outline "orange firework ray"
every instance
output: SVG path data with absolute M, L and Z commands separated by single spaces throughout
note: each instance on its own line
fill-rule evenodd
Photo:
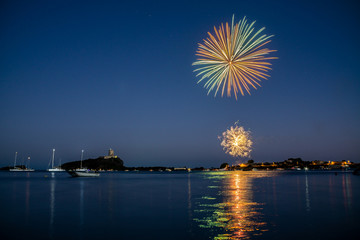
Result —
M 250 96 L 250 87 L 257 89 L 257 86 L 261 86 L 259 82 L 263 79 L 270 77 L 266 72 L 270 70 L 271 63 L 266 61 L 277 57 L 267 57 L 268 54 L 275 51 L 262 47 L 270 42 L 272 36 L 262 35 L 258 35 L 266 28 L 262 28 L 255 33 L 253 26 L 255 22 L 248 24 L 246 18 L 234 25 L 234 18 L 233 16 L 231 28 L 227 22 L 224 27 L 223 23 L 217 30 L 214 26 L 214 35 L 208 32 L 209 38 L 205 39 L 203 44 L 200 43 L 196 55 L 200 57 L 193 65 L 197 65 L 200 67 L 194 70 L 198 72 L 197 76 L 202 75 L 198 83 L 206 79 L 208 79 L 204 86 L 208 90 L 208 94 L 216 88 L 215 97 L 221 87 L 222 97 L 226 88 L 227 96 L 231 96 L 231 90 L 233 90 L 236 99 L 239 91 L 243 96 L 245 90 Z

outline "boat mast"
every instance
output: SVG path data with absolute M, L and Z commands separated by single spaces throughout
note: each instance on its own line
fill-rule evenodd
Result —
M 14 164 L 14 168 L 16 168 L 16 162 L 17 156 L 17 152 L 15 152 L 15 159 Z
M 53 151 L 52 158 L 52 170 L 54 167 L 54 157 L 55 149 L 51 150 Z
M 82 169 L 82 163 L 84 150 L 82 150 L 81 157 L 80 169 L 81 167 Z

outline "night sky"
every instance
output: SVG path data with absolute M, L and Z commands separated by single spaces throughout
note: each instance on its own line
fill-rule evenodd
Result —
M 127 166 L 156 166 L 219 167 L 222 162 L 236 163 L 236 159 L 225 154 L 217 137 L 238 120 L 241 125 L 252 132 L 254 143 L 252 158 L 257 162 L 282 161 L 291 157 L 300 157 L 304 160 L 349 160 L 360 163 L 360 47 L 360 8 L 356 1 L 239 1 L 204 1 L 75 1 L 1 1 L 0 6 L 0 167 L 13 164 L 15 151 L 19 152 L 18 163 L 24 163 L 27 156 L 31 156 L 30 168 L 47 169 L 52 147 L 56 149 L 56 163 L 61 158 L 62 163 L 80 159 L 81 149 L 85 150 L 84 158 L 94 158 L 106 154 L 110 146 Z M 208 95 L 193 71 L 197 44 L 207 37 L 207 32 L 225 22 L 229 22 L 234 13 L 237 22 L 245 16 L 251 21 L 256 20 L 256 29 L 266 26 L 265 34 L 274 35 L 268 47 L 277 50 L 269 80 L 262 82 L 262 88 L 251 91 L 252 95 L 237 98 Z

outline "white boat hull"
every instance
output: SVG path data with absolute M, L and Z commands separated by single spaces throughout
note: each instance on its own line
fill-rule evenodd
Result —
M 64 169 L 56 168 L 50 168 L 52 169 L 47 169 L 47 171 L 52 172 L 64 172 L 65 170 Z
M 101 174 L 96 172 L 82 171 L 68 171 L 69 174 L 74 177 L 99 177 L 100 175 Z
M 13 169 L 9 169 L 9 171 L 16 172 L 32 172 L 36 170 L 32 169 L 24 169 L 17 168 Z

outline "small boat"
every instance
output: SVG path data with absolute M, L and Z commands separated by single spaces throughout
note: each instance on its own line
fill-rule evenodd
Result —
M 100 175 L 101 174 L 95 171 L 92 171 L 82 167 L 82 163 L 84 150 L 82 150 L 80 164 L 80 168 L 74 169 L 76 170 L 67 170 L 68 173 L 73 177 L 99 177 Z
M 14 172 L 32 172 L 36 170 L 32 169 L 26 168 L 21 168 L 15 167 L 17 168 L 9 169 L 9 171 Z
M 73 177 L 99 177 L 100 175 L 100 173 L 93 171 L 91 171 L 87 169 L 78 169 L 74 170 L 68 170 L 67 172 Z
M 66 170 L 56 167 L 55 168 L 47 169 L 47 171 L 52 172 L 63 172 Z
M 24 167 L 26 168 L 21 168 L 16 166 L 17 154 L 17 152 L 15 152 L 15 155 L 14 168 L 8 170 L 10 171 L 13 172 L 32 172 L 36 170 L 30 168 Z M 28 157 L 28 161 L 30 161 L 30 157 Z
M 53 151 L 52 158 L 52 162 L 51 160 L 52 165 L 51 168 L 47 169 L 47 171 L 52 172 L 62 172 L 66 170 L 62 169 L 60 168 L 62 167 L 54 167 L 54 159 L 55 149 L 51 150 Z

